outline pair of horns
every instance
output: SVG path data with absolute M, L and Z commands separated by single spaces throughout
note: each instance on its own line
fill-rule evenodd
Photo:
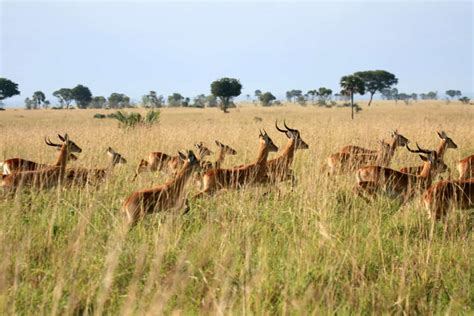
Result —
M 290 128 L 286 125 L 286 120 L 284 120 L 284 128 L 285 126 L 286 130 L 284 130 L 278 127 L 278 122 L 276 119 L 275 124 L 276 129 L 280 132 L 285 133 L 288 131 L 293 132 L 297 132 L 297 130 Z
M 62 146 L 61 144 L 57 144 L 52 142 L 49 137 L 47 139 L 45 136 L 45 143 L 50 146 L 56 147 L 60 147 Z M 64 142 L 68 140 L 68 136 L 67 133 L 63 136 L 62 137 L 59 133 L 58 136 L 58 138 L 63 142 Z
M 416 144 L 417 148 L 417 150 L 414 150 L 409 147 L 407 143 L 406 147 L 410 152 L 415 153 L 422 153 L 430 155 L 436 152 L 434 151 L 433 151 L 425 149 L 420 148 L 420 147 L 417 142 Z

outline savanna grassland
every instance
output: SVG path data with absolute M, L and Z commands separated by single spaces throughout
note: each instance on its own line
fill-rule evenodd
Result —
M 28 315 L 35 314 L 230 314 L 364 314 L 369 313 L 474 314 L 474 243 L 472 211 L 455 211 L 442 221 L 434 222 L 427 217 L 419 195 L 405 205 L 382 196 L 369 204 L 352 194 L 355 175 L 328 177 L 322 170 L 327 156 L 348 143 L 375 148 L 379 139 L 388 139 L 393 128 L 420 146 L 435 149 L 439 142 L 435 131 L 444 130 L 460 147 L 456 150 L 448 150 L 444 158 L 452 172 L 441 175 L 457 177 L 455 161 L 474 153 L 474 106 L 421 101 L 410 105 L 376 102 L 374 106 L 365 109 L 350 121 L 350 109 L 289 106 L 270 108 L 249 106 L 232 109 L 229 115 L 215 109 L 162 109 L 159 126 L 129 130 L 118 129 L 116 120 L 92 118 L 95 113 L 109 113 L 105 110 L 38 111 L 8 110 L 0 113 L 0 158 L 20 157 L 43 162 L 54 162 L 56 152 L 44 144 L 43 137 L 66 132 L 83 150 L 75 166 L 106 167 L 108 163 L 105 151 L 109 145 L 128 159 L 128 164 L 118 167 L 101 186 L 23 193 L 15 198 L 0 199 L 0 305 L 3 313 Z M 255 159 L 260 128 L 264 128 L 281 149 L 288 139 L 274 128 L 275 119 L 285 119 L 289 126 L 298 129 L 311 148 L 297 152 L 293 165 L 298 181 L 293 191 L 289 183 L 273 188 L 265 186 L 221 193 L 212 198 L 191 202 L 188 214 L 163 213 L 147 217 L 127 233 L 122 230 L 121 203 L 132 191 L 161 183 L 168 177 L 162 173 L 144 174 L 135 182 L 131 181 L 137 163 L 151 151 L 175 153 L 180 149 L 191 149 L 196 142 L 202 141 L 215 151 L 215 139 L 236 148 L 238 155 L 226 159 L 224 166 L 238 165 Z M 391 167 L 420 164 L 419 156 L 398 148 Z M 198 191 L 191 181 L 187 187 L 190 195 Z

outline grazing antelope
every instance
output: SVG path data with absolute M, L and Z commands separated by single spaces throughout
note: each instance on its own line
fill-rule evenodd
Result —
M 110 147 L 107 147 L 106 153 L 109 158 L 110 162 L 109 166 L 106 168 L 98 168 L 94 169 L 80 168 L 73 168 L 67 169 L 66 173 L 66 177 L 68 184 L 81 185 L 96 183 L 100 181 L 105 179 L 112 171 L 117 164 L 124 164 L 128 162 L 122 155 L 118 153 Z
M 288 140 L 287 144 L 280 155 L 277 157 L 268 161 L 267 164 L 269 180 L 274 183 L 291 179 L 294 182 L 294 176 L 291 167 L 294 157 L 295 151 L 299 149 L 307 149 L 309 148 L 308 144 L 303 141 L 298 130 L 287 127 L 285 120 L 284 125 L 285 129 L 279 128 L 276 120 L 275 126 L 278 131 L 283 133 L 287 136 Z
M 33 171 L 16 172 L 9 175 L 3 176 L 1 187 L 5 189 L 4 190 L 12 192 L 21 187 L 48 188 L 60 184 L 64 179 L 66 172 L 66 168 L 67 158 L 70 153 L 74 152 L 78 153 L 82 152 L 82 149 L 69 139 L 68 135 L 66 133 L 64 136 L 58 135 L 59 139 L 64 143 L 60 144 L 55 144 L 50 141 L 46 142 L 50 146 L 60 147 L 60 152 L 56 165 Z
M 224 188 L 232 188 L 236 189 L 246 185 L 260 183 L 268 181 L 267 168 L 267 160 L 269 152 L 274 152 L 278 151 L 278 147 L 273 142 L 266 132 L 262 133 L 260 130 L 259 139 L 259 146 L 257 158 L 255 162 L 250 164 L 229 169 L 212 169 L 204 173 L 202 180 L 203 188 L 194 198 L 199 198 L 206 194 L 209 195 L 214 193 L 218 190 Z
M 437 132 L 438 137 L 442 140 L 441 141 L 437 149 L 437 154 L 440 159 L 444 158 L 445 151 L 450 148 L 455 149 L 457 148 L 457 144 L 449 137 L 447 135 L 444 131 L 440 131 L 442 132 Z M 404 167 L 400 169 L 401 172 L 413 174 L 420 174 L 424 166 L 422 164 L 421 166 L 411 167 Z
M 188 180 L 194 172 L 200 169 L 199 161 L 194 154 L 193 151 L 188 151 L 187 156 L 179 152 L 179 156 L 184 162 L 183 166 L 173 179 L 165 183 L 154 188 L 137 191 L 132 193 L 124 202 L 122 210 L 126 218 L 127 223 L 131 225 L 135 224 L 138 220 L 148 214 L 173 209 L 178 209 L 183 206 L 185 201 L 184 196 L 184 188 Z
M 4 161 L 0 163 L 0 170 L 2 170 L 2 175 L 6 175 L 10 174 L 14 172 L 27 171 L 33 171 L 46 168 L 52 165 L 43 164 L 28 160 L 20 158 L 12 158 Z M 68 161 L 75 161 L 79 158 L 75 155 L 71 153 L 68 156 Z M 48 140 L 45 139 L 45 143 L 48 144 Z M 59 147 L 58 150 L 59 153 Z
M 451 180 L 453 181 L 446 180 L 435 183 L 424 192 L 423 197 L 423 202 L 428 212 L 429 217 L 436 219 L 438 219 L 447 214 L 448 210 L 452 208 L 465 209 L 474 208 L 474 179 L 467 180 Z
M 459 172 L 459 179 L 467 179 L 474 178 L 474 155 L 472 155 L 465 158 L 458 162 L 457 167 L 457 168 Z
M 166 169 L 166 168 L 172 172 L 170 173 L 174 173 L 181 167 L 183 163 L 179 156 L 174 156 L 170 155 L 160 152 L 151 152 L 148 157 L 148 161 L 142 159 L 138 166 L 135 174 L 134 179 L 141 173 L 147 171 L 162 171 Z M 205 146 L 202 142 L 194 144 L 198 151 L 197 157 L 200 161 L 207 156 L 212 154 L 212 151 Z
M 415 193 L 430 186 L 432 179 L 434 173 L 444 172 L 447 168 L 443 161 L 438 156 L 436 151 L 422 149 L 417 145 L 418 150 L 413 150 L 406 146 L 409 151 L 415 153 L 420 153 L 420 158 L 424 161 L 424 166 L 422 172 L 418 175 L 403 173 L 399 171 L 379 166 L 368 166 L 360 168 L 357 172 L 357 184 L 355 191 L 360 195 L 367 193 L 373 195 L 381 191 L 393 197 L 402 197 L 405 202 Z
M 340 172 L 346 172 L 356 170 L 364 165 L 373 164 L 384 166 L 388 166 L 395 153 L 396 147 L 402 147 L 409 143 L 408 139 L 396 131 L 393 131 L 391 137 L 392 137 L 391 142 L 387 144 L 383 141 L 380 142 L 380 149 L 374 154 L 360 154 L 340 153 L 336 153 L 329 156 L 327 160 L 327 163 L 329 167 L 329 174 L 334 174 Z

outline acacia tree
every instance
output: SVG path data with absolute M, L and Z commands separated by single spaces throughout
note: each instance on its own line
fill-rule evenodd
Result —
M 318 98 L 318 104 L 321 105 L 326 105 L 326 103 L 331 96 L 333 91 L 330 89 L 323 87 L 321 87 L 317 90 L 315 90 L 315 94 Z
M 0 103 L 5 99 L 20 94 L 20 92 L 18 89 L 18 84 L 6 78 L 0 78 Z
M 34 109 L 36 109 L 40 108 L 41 105 L 45 103 L 46 100 L 45 95 L 42 91 L 37 91 L 33 94 L 32 98 Z
M 354 75 L 362 79 L 365 85 L 365 89 L 370 93 L 370 99 L 368 105 L 370 107 L 373 97 L 376 92 L 382 92 L 382 90 L 391 88 L 392 86 L 397 84 L 398 80 L 395 75 L 389 72 L 382 70 L 374 70 L 372 71 L 363 71 L 354 73 Z
M 272 101 L 276 100 L 276 97 L 270 92 L 260 93 L 259 99 L 261 102 L 263 106 L 270 106 L 272 103 Z
M 354 94 L 358 94 L 362 95 L 365 94 L 365 85 L 363 80 L 359 77 L 355 75 L 349 75 L 347 76 L 343 76 L 340 81 L 341 91 L 344 94 L 350 96 L 351 104 L 351 118 L 354 119 Z
M 88 87 L 78 84 L 80 85 L 78 85 L 72 89 L 71 88 L 73 98 L 75 101 L 78 107 L 82 109 L 86 108 L 88 105 L 92 100 L 92 94 Z
M 211 94 L 217 97 L 221 100 L 221 108 L 225 114 L 227 113 L 227 109 L 233 97 L 238 97 L 241 93 L 242 85 L 238 79 L 230 78 L 222 78 L 211 83 Z
M 74 98 L 73 94 L 72 89 L 66 88 L 62 88 L 58 90 L 53 92 L 53 96 L 54 96 L 59 99 L 60 105 L 62 106 L 66 106 L 66 109 L 69 109 L 69 107 Z
M 448 90 L 444 93 L 453 99 L 457 96 L 460 97 L 462 96 L 462 94 L 460 90 Z

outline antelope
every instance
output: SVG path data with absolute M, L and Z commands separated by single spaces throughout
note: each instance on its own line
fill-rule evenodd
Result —
M 214 193 L 219 189 L 226 188 L 232 188 L 237 189 L 245 185 L 260 183 L 268 181 L 267 168 L 267 160 L 269 152 L 274 152 L 278 151 L 278 147 L 276 146 L 268 135 L 266 131 L 260 131 L 259 138 L 259 146 L 257 158 L 255 162 L 250 164 L 229 169 L 211 169 L 204 173 L 202 180 L 203 188 L 194 198 L 199 198 L 206 194 L 210 195 Z
M 26 171 L 33 171 L 46 168 L 52 165 L 43 164 L 28 160 L 20 158 L 12 158 L 4 161 L 0 163 L 0 169 L 3 175 L 7 175 L 15 172 Z M 71 153 L 67 156 L 68 161 L 75 161 L 79 158 L 75 155 Z M 48 142 L 45 138 L 45 143 L 48 144 Z M 59 152 L 59 147 L 58 150 Z
M 459 179 L 469 179 L 474 177 L 474 155 L 472 155 L 465 158 L 458 162 L 457 167 L 457 168 L 459 172 Z
M 179 156 L 173 156 L 160 152 L 151 152 L 148 157 L 148 161 L 142 159 L 137 167 L 134 179 L 142 172 L 149 171 L 162 171 L 167 168 L 171 173 L 175 173 L 181 167 L 183 163 Z M 213 153 L 202 142 L 194 144 L 198 151 L 198 159 L 200 160 Z
M 383 191 L 391 196 L 400 197 L 405 201 L 412 197 L 414 193 L 421 189 L 425 189 L 431 185 L 432 177 L 434 173 L 443 172 L 448 168 L 438 155 L 436 151 L 432 151 L 420 148 L 417 143 L 417 150 L 411 150 L 407 144 L 406 147 L 411 153 L 420 153 L 420 158 L 424 161 L 424 166 L 422 172 L 418 175 L 409 174 L 388 168 L 379 166 L 368 166 L 358 169 L 357 174 L 357 184 L 355 191 L 360 195 L 364 192 L 372 195 L 380 191 Z
M 216 140 L 215 139 L 215 143 L 218 147 L 218 151 L 216 153 L 216 158 L 214 162 L 213 162 L 202 160 L 200 162 L 202 170 L 206 171 L 212 169 L 217 169 L 221 167 L 222 163 L 224 160 L 226 155 L 236 155 L 237 151 L 229 146 L 222 143 Z
M 110 160 L 110 165 L 106 168 L 86 169 L 88 168 L 75 168 L 67 169 L 66 174 L 66 179 L 69 184 L 82 185 L 89 183 L 96 182 L 103 180 L 107 177 L 117 164 L 124 164 L 128 162 L 122 155 L 118 153 L 110 147 L 107 147 L 106 153 Z
M 433 185 L 426 190 L 423 195 L 423 202 L 428 212 L 428 216 L 431 218 L 438 219 L 445 215 L 450 208 L 465 209 L 474 208 L 474 178 L 466 180 L 455 180 L 451 181 L 447 180 L 441 181 Z
M 291 167 L 293 161 L 294 155 L 296 150 L 301 149 L 307 149 L 309 148 L 308 144 L 303 141 L 298 130 L 287 127 L 285 120 L 284 123 L 285 130 L 278 127 L 277 121 L 275 121 L 275 126 L 278 131 L 285 134 L 287 136 L 288 140 L 287 144 L 280 155 L 277 157 L 268 161 L 267 163 L 268 175 L 271 182 L 277 182 L 284 181 L 290 179 L 294 182 L 294 176 Z
M 32 171 L 28 171 L 16 172 L 9 175 L 3 176 L 2 182 L 1 186 L 7 191 L 14 191 L 20 187 L 25 186 L 25 187 L 46 188 L 54 186 L 63 182 L 66 172 L 66 165 L 69 154 L 74 152 L 78 153 L 82 152 L 82 149 L 69 139 L 68 135 L 66 133 L 64 136 L 58 135 L 59 139 L 64 143 L 60 144 L 53 144 L 50 140 L 46 143 L 50 146 L 60 147 L 60 154 L 54 166 L 47 167 L 43 169 Z
M 438 137 L 442 140 L 441 141 L 437 149 L 437 154 L 440 159 L 443 159 L 446 149 L 453 148 L 451 149 L 455 149 L 457 148 L 457 144 L 449 137 L 447 135 L 444 131 L 440 131 L 442 132 L 437 132 Z M 404 167 L 400 169 L 401 172 L 413 174 L 420 174 L 424 166 L 422 164 L 421 166 L 411 167 Z
M 380 142 L 380 148 L 376 154 L 360 154 L 340 153 L 336 153 L 329 156 L 327 160 L 327 163 L 329 167 L 329 174 L 334 174 L 338 172 L 344 172 L 356 170 L 362 166 L 374 163 L 384 166 L 388 166 L 395 153 L 396 147 L 402 147 L 409 143 L 408 139 L 396 131 L 391 134 L 392 140 L 388 144 L 383 141 Z
M 184 162 L 181 169 L 174 178 L 159 186 L 134 192 L 126 199 L 123 205 L 122 211 L 126 218 L 127 224 L 132 225 L 134 224 L 140 219 L 148 214 L 182 207 L 185 201 L 184 196 L 184 188 L 189 179 L 194 172 L 200 169 L 199 161 L 194 154 L 193 151 L 188 151 L 187 156 L 180 152 L 179 155 Z

